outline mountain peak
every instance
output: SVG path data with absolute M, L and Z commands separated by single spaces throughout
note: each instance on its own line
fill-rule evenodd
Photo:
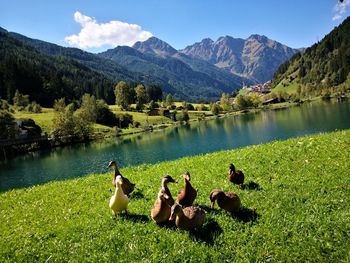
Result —
M 146 53 L 159 56 L 162 57 L 166 57 L 174 55 L 174 54 L 178 52 L 171 46 L 167 43 L 153 36 L 154 37 L 151 37 L 145 41 L 141 42 L 141 41 L 136 42 L 133 46 L 133 48 L 143 53 Z
M 205 44 L 210 44 L 215 42 L 210 38 L 204 38 L 201 42 Z
M 275 41 L 270 39 L 264 35 L 253 34 L 247 38 L 248 42 L 250 40 L 255 40 L 261 43 L 267 43 L 272 41 L 275 42 Z
M 5 29 L 1 27 L 0 28 L 0 32 L 3 33 L 7 33 L 9 32 Z
M 257 83 L 262 83 L 272 78 L 274 72 L 279 65 L 288 59 L 298 51 L 290 48 L 275 41 L 270 39 L 263 35 L 253 34 L 248 39 L 236 38 L 227 35 L 220 37 L 214 42 L 207 41 L 207 43 L 203 40 L 199 43 L 187 47 L 179 52 L 181 52 L 191 57 L 204 60 L 231 73 L 246 77 Z

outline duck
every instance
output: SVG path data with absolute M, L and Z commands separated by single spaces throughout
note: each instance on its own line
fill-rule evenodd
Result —
M 166 199 L 167 204 L 171 207 L 175 202 L 168 187 L 168 183 L 176 183 L 176 181 L 169 175 L 167 175 L 162 178 L 160 193 L 164 193 L 165 194 L 164 196 Z
M 192 206 L 193 203 L 197 195 L 197 190 L 193 188 L 190 182 L 190 174 L 188 171 L 183 174 L 184 180 L 184 187 L 179 193 L 177 197 L 177 201 L 181 206 L 186 207 Z
M 114 176 L 112 182 L 113 185 L 116 186 L 116 177 L 119 176 L 122 178 L 122 188 L 125 195 L 129 196 L 131 192 L 135 189 L 135 184 L 130 182 L 126 177 L 122 176 L 115 161 L 110 161 L 108 165 L 108 168 L 110 168 L 114 169 Z
M 229 166 L 228 176 L 228 180 L 233 183 L 236 184 L 238 184 L 242 186 L 244 182 L 244 175 L 242 171 L 238 170 L 236 170 L 234 165 L 231 163 Z
M 211 208 L 214 208 L 215 202 L 217 199 L 218 206 L 228 212 L 232 214 L 233 213 L 237 213 L 241 207 L 241 203 L 240 199 L 236 193 L 232 192 L 225 192 L 220 189 L 215 189 L 211 191 L 210 196 Z
M 115 216 L 123 211 L 125 211 L 127 214 L 127 209 L 128 203 L 129 201 L 127 196 L 123 191 L 122 187 L 123 181 L 122 177 L 119 174 L 117 177 L 116 175 L 115 181 L 116 187 L 114 195 L 111 198 L 109 204 L 110 209 L 111 207 L 112 212 Z
M 171 214 L 171 206 L 169 206 L 168 202 L 169 196 L 167 196 L 167 194 L 161 191 L 158 194 L 157 200 L 155 201 L 154 206 L 151 210 L 151 217 L 153 221 L 157 224 L 160 224 L 168 222 Z
M 171 207 L 174 203 L 174 200 L 169 189 L 167 185 L 169 183 L 176 183 L 176 181 L 169 175 L 167 175 L 162 178 L 161 187 L 156 200 L 154 204 L 154 206 L 151 210 L 151 216 L 152 220 L 156 222 L 158 224 L 164 223 L 168 221 L 170 217 Z
M 192 206 L 190 206 L 183 208 L 180 204 L 176 203 L 171 207 L 171 213 L 170 218 L 171 220 L 175 220 L 175 224 L 179 229 L 188 231 L 200 228 L 204 223 L 206 215 L 206 211 L 198 207 Z

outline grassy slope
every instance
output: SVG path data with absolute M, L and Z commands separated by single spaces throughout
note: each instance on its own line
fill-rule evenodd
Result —
M 0 194 L 0 261 L 44 261 L 49 258 L 55 262 L 68 261 L 150 262 L 208 261 L 251 262 L 274 260 L 278 262 L 294 261 L 299 262 L 349 262 L 350 219 L 350 130 L 327 134 L 315 135 L 278 142 L 186 158 L 174 161 L 121 169 L 122 174 L 137 183 L 138 193 L 130 200 L 129 209 L 131 215 L 113 218 L 108 207 L 112 174 L 94 174 L 82 178 L 61 182 L 54 182 L 31 188 L 11 191 Z M 245 209 L 239 218 L 232 218 L 217 208 L 208 212 L 205 228 L 194 234 L 157 226 L 148 217 L 160 184 L 160 178 L 167 173 L 177 177 L 186 170 L 191 172 L 191 182 L 199 191 L 196 202 L 206 208 L 209 204 L 209 193 L 214 187 L 237 192 Z M 238 168 L 244 171 L 247 181 L 251 181 L 259 185 L 260 189 L 241 189 L 225 180 L 229 162 L 234 162 Z M 170 186 L 174 195 L 182 186 L 182 182 Z M 253 208 L 259 216 L 255 220 Z
M 284 87 L 281 83 L 276 86 L 276 87 L 271 90 L 273 92 L 277 92 L 281 91 L 286 92 L 290 94 L 296 93 L 297 90 L 300 85 L 298 83 L 292 82 L 294 83 L 288 83 L 290 84 Z
M 14 116 L 16 119 L 25 118 L 33 119 L 37 125 L 38 125 L 42 128 L 43 132 L 47 132 L 48 133 L 51 131 L 52 127 L 52 121 L 54 117 L 54 112 L 52 108 L 43 108 L 42 111 L 42 113 L 30 113 L 18 112 L 14 114 Z
M 52 129 L 53 123 L 54 113 L 53 109 L 49 108 L 44 108 L 42 113 L 32 113 L 18 112 L 14 114 L 15 119 L 24 118 L 28 118 L 32 119 L 42 128 L 43 132 L 49 133 Z M 148 116 L 144 113 L 127 111 L 121 111 L 112 106 L 112 112 L 119 114 L 123 114 L 127 113 L 133 116 L 134 121 L 139 121 L 143 126 L 147 121 L 151 125 L 156 125 L 164 123 L 173 123 L 170 119 L 163 116 Z M 94 124 L 93 126 L 95 129 L 108 131 L 112 129 L 107 126 L 98 124 Z M 123 129 L 126 131 L 131 131 L 131 129 Z

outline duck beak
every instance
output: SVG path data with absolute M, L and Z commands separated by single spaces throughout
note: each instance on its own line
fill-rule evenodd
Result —
M 213 209 L 215 204 L 215 201 L 211 201 L 211 209 Z

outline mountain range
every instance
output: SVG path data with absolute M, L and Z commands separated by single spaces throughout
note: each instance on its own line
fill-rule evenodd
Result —
M 132 82 L 142 83 L 146 86 L 153 84 L 160 85 L 164 93 L 170 93 L 177 99 L 191 101 L 212 101 L 220 97 L 222 93 L 229 93 L 240 88 L 244 85 L 259 83 L 271 79 L 276 68 L 299 51 L 285 46 L 264 36 L 254 35 L 245 40 L 237 39 L 227 36 L 214 41 L 207 39 L 181 50 L 177 50 L 158 38 L 152 37 L 145 41 L 135 43 L 133 47 L 121 46 L 96 54 L 86 52 L 76 48 L 69 48 L 39 40 L 29 38 L 17 33 L 8 32 L 0 27 L 0 32 L 7 37 L 1 40 L 15 39 L 21 42 L 25 48 L 31 47 L 48 61 L 50 56 L 53 60 L 63 58 L 74 61 L 89 70 L 89 74 L 94 71 L 98 76 L 104 75 L 108 81 L 116 83 L 121 80 Z M 96 92 L 96 96 L 113 102 L 113 85 L 108 91 Z M 9 81 L 3 78 L 2 82 L 4 86 L 9 85 Z M 13 95 L 9 91 L 7 96 Z M 2 48 L 9 45 L 2 45 Z M 21 59 L 26 59 L 23 55 Z M 30 95 L 35 97 L 35 93 Z
M 201 59 L 206 61 L 233 74 L 247 78 L 256 83 L 263 83 L 271 79 L 277 68 L 295 54 L 299 52 L 299 50 L 288 47 L 276 41 L 270 39 L 265 36 L 257 35 L 252 35 L 246 39 L 236 38 L 229 36 L 221 37 L 214 41 L 208 38 L 204 39 L 200 42 L 179 51 L 193 58 Z

